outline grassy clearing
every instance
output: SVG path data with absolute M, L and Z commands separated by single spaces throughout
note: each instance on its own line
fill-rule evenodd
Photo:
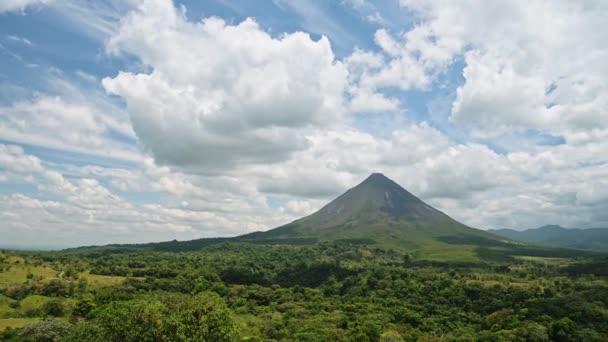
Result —
M 8 318 L 13 317 L 17 314 L 16 313 L 15 309 L 11 307 L 10 306 L 11 303 L 15 302 L 15 301 L 5 296 L 0 294 L 0 318 Z
M 480 284 L 485 287 L 504 286 L 510 286 L 520 288 L 529 288 L 538 285 L 536 281 L 524 281 L 520 280 L 516 281 L 510 280 L 509 277 L 499 276 L 501 275 L 495 275 L 496 279 L 486 280 L 481 279 L 479 280 L 469 280 L 465 283 L 468 285 L 476 283 Z
M 50 297 L 38 295 L 30 295 L 22 300 L 18 309 L 17 308 L 17 312 L 23 315 L 25 315 L 28 311 L 39 310 L 42 308 L 44 304 L 50 301 L 55 300 L 59 300 L 63 303 L 66 308 L 73 306 L 76 301 L 75 299 L 69 298 Z
M 588 280 L 584 283 L 590 287 L 597 286 L 605 287 L 608 287 L 608 279 L 598 279 L 594 280 Z
M 20 328 L 26 326 L 39 320 L 38 318 L 6 318 L 4 319 L 0 319 L 0 331 L 4 331 L 8 328 Z
M 515 259 L 526 261 L 541 263 L 548 265 L 563 265 L 571 263 L 572 261 L 570 258 L 552 257 L 527 256 L 515 256 Z
M 40 266 L 26 265 L 24 258 L 17 256 L 8 256 L 7 261 L 10 266 L 9 270 L 2 272 L 0 270 L 0 289 L 2 289 L 17 285 L 20 285 L 28 281 L 28 274 L 31 274 L 34 281 L 44 283 L 58 278 L 59 271 L 47 266 Z M 91 274 L 87 272 L 80 275 L 81 277 L 85 278 L 91 287 L 97 287 L 114 286 L 123 282 L 127 277 L 115 276 L 104 276 Z
M 102 287 L 119 285 L 121 283 L 126 279 L 126 277 L 118 276 L 110 276 L 98 275 L 87 273 L 82 273 L 81 277 L 85 278 L 90 286 L 95 288 L 96 287 Z
M 28 280 L 28 274 L 32 274 L 35 279 L 45 280 L 46 279 L 57 278 L 57 271 L 49 267 L 39 266 L 25 265 L 22 258 L 11 257 L 10 269 L 0 272 L 0 289 L 22 284 Z M 13 262 L 18 260 L 21 259 L 18 264 Z
M 35 310 L 39 310 L 43 305 L 49 301 L 53 300 L 55 298 L 38 295 L 32 295 L 25 298 L 20 302 L 20 306 L 18 310 L 19 312 L 24 313 Z
M 69 311 L 76 301 L 75 299 L 67 298 L 50 297 L 38 295 L 30 295 L 19 302 L 18 308 L 11 308 L 9 304 L 17 301 L 4 297 L 4 299 L 0 298 L 0 319 L 15 318 L 19 318 L 28 316 L 31 317 L 40 315 L 44 304 L 53 300 L 60 300 Z

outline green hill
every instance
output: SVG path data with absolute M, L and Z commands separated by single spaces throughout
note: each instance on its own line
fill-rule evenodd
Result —
M 531 229 L 520 231 L 509 229 L 503 229 L 491 230 L 491 232 L 510 239 L 533 243 L 587 250 L 604 251 L 608 251 L 608 229 L 604 228 L 576 229 L 567 229 L 557 225 L 548 225 L 535 229 Z

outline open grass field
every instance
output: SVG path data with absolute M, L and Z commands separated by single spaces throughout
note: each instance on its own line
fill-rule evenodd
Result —
M 569 258 L 554 257 L 550 257 L 528 256 L 515 256 L 515 259 L 520 260 L 533 262 L 540 263 L 547 265 L 565 265 L 569 264 L 573 262 L 573 260 Z
M 1 294 L 0 295 L 0 320 L 1 318 L 5 318 L 14 317 L 16 314 L 15 309 L 11 307 L 11 303 L 15 302 L 14 300 L 5 296 Z
M 93 288 L 103 287 L 110 286 L 114 286 L 119 284 L 123 282 L 126 278 L 121 276 L 111 276 L 97 275 L 88 273 L 84 273 L 80 275 L 87 280 L 89 286 Z
M 53 300 L 53 298 L 39 295 L 31 295 L 20 301 L 20 305 L 17 311 L 21 313 L 27 313 L 28 311 L 39 310 L 43 305 L 49 301 Z
M 11 302 L 15 303 L 16 301 L 0 295 L 0 319 L 11 318 L 19 318 L 28 316 L 32 316 L 32 313 L 39 313 L 45 303 L 54 300 L 60 300 L 66 308 L 72 307 L 76 300 L 69 298 L 64 298 L 50 297 L 39 295 L 31 295 L 18 302 L 18 306 L 14 308 L 10 306 Z
M 48 279 L 57 278 L 57 271 L 47 266 L 35 266 L 26 264 L 23 258 L 15 256 L 9 256 L 4 263 L 4 270 L 0 274 L 0 289 L 22 284 L 28 280 L 28 274 L 31 274 L 34 278 L 42 280 Z
M 0 290 L 8 287 L 20 285 L 28 281 L 28 273 L 35 281 L 44 283 L 60 277 L 61 272 L 47 265 L 36 266 L 27 264 L 23 258 L 18 256 L 7 256 L 0 253 L 0 257 L 6 257 L 5 267 L 10 266 L 9 270 L 0 271 Z M 118 285 L 124 281 L 127 277 L 115 276 L 107 276 L 91 274 L 88 271 L 80 274 L 81 277 L 87 280 L 89 286 L 94 288 Z M 3 313 L 0 310 L 0 315 Z M 1 300 L 0 305 L 1 308 Z
M 6 318 L 4 319 L 0 319 L 0 331 L 3 331 L 8 328 L 20 328 L 35 322 L 39 320 L 38 318 Z

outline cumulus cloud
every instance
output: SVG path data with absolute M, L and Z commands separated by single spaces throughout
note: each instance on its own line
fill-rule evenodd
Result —
M 428 90 L 436 78 L 456 59 L 457 55 L 463 48 L 463 42 L 449 35 L 443 36 L 436 35 L 433 28 L 425 25 L 419 25 L 409 31 L 393 33 L 384 28 L 379 29 L 375 32 L 374 39 L 379 51 L 372 52 L 356 49 L 345 61 L 350 73 L 349 75 L 350 85 L 349 92 L 352 98 L 351 105 L 352 110 L 356 112 L 361 111 L 373 112 L 386 111 L 393 111 L 400 107 L 400 103 L 396 98 L 388 97 L 383 93 L 393 90 L 405 91 L 416 90 Z
M 274 37 L 262 30 L 252 18 L 231 26 L 218 18 L 207 18 L 198 23 L 188 22 L 182 13 L 169 1 L 144 1 L 138 8 L 121 21 L 120 29 L 108 42 L 107 49 L 111 54 L 128 53 L 136 56 L 153 69 L 149 74 L 119 73 L 116 77 L 103 79 L 103 84 L 106 90 L 125 99 L 136 132 L 143 145 L 152 153 L 158 162 L 182 166 L 203 165 L 208 168 L 229 166 L 246 163 L 273 162 L 284 159 L 291 153 L 306 147 L 304 134 L 308 128 L 329 125 L 343 113 L 343 91 L 346 85 L 347 72 L 344 66 L 335 59 L 328 39 L 323 37 L 315 42 L 307 33 L 297 32 Z
M 130 163 L 97 164 L 61 162 L 36 156 L 15 145 L 0 145 L 0 182 L 19 183 L 32 190 L 0 195 L 0 241 L 14 240 L 15 231 L 33 242 L 43 236 L 49 241 L 73 240 L 75 244 L 94 242 L 134 242 L 232 235 L 272 228 L 309 214 L 374 172 L 382 172 L 439 209 L 465 223 L 479 228 L 536 227 L 550 222 L 582 227 L 608 225 L 606 201 L 608 151 L 607 84 L 605 30 L 600 29 L 607 12 L 604 2 L 488 2 L 403 0 L 402 5 L 415 16 L 414 26 L 400 32 L 393 26 L 375 31 L 376 50 L 353 49 L 353 54 L 338 60 L 327 38 L 314 39 L 302 32 L 272 34 L 251 18 L 231 24 L 213 16 L 194 23 L 169 0 L 144 0 L 114 25 L 115 18 L 91 25 L 105 38 L 108 55 L 132 55 L 143 65 L 103 78 L 101 90 L 96 77 L 79 72 L 79 78 L 88 82 L 85 92 L 76 83 L 56 77 L 50 82 L 53 94 L 36 94 L 0 107 L 0 137 L 17 143 L 110 158 Z M 456 60 L 463 64 L 462 83 L 443 91 L 450 93 L 446 116 L 460 134 L 453 136 L 408 111 L 408 91 L 433 89 Z M 516 145 L 509 143 L 532 131 L 559 140 L 555 145 L 532 140 Z M 366 15 L 378 10 L 366 1 L 354 1 L 350 4 Z M 381 120 L 384 129 L 378 133 L 367 124 Z M 301 12 L 307 9 L 305 3 L 295 3 Z M 126 111 L 116 104 L 125 101 Z
M 396 99 L 387 97 L 383 94 L 377 92 L 373 92 L 368 89 L 363 89 L 360 88 L 356 89 L 350 102 L 350 110 L 353 112 L 387 112 L 399 110 L 400 102 Z
M 172 171 L 168 166 L 157 166 L 151 158 L 147 158 L 140 164 L 140 168 L 132 169 L 104 167 L 96 165 L 87 165 L 83 167 L 73 167 L 67 168 L 69 172 L 85 177 L 97 177 L 107 179 L 111 188 L 121 192 L 161 192 L 171 194 L 181 198 L 192 195 L 197 195 L 201 194 L 201 190 L 193 182 L 192 177 L 179 172 Z
M 294 154 L 293 158 L 275 165 L 271 168 L 258 168 L 253 172 L 243 172 L 244 176 L 255 174 L 260 175 L 253 182 L 258 184 L 258 190 L 265 193 L 280 194 L 305 198 L 318 198 L 331 199 L 368 176 L 372 172 L 382 172 L 393 178 L 410 190 L 426 199 L 441 198 L 466 198 L 476 192 L 489 190 L 501 185 L 511 184 L 517 180 L 517 175 L 512 174 L 515 165 L 505 156 L 501 156 L 483 145 L 473 144 L 456 144 L 443 134 L 426 123 L 409 125 L 393 131 L 389 137 L 382 138 L 357 130 L 336 130 L 320 132 L 310 137 L 310 145 L 308 149 Z
M 136 139 L 127 114 L 121 106 L 107 96 L 101 87 L 97 78 L 81 71 L 71 75 L 54 68 L 40 70 L 39 90 L 19 88 L 0 105 L 0 135 L 4 140 L 61 151 L 76 152 L 93 156 L 117 159 L 128 161 L 138 161 L 142 159 L 141 154 L 131 142 Z
M 84 166 L 47 164 L 15 145 L 0 145 L 0 177 L 9 171 L 24 178 L 26 169 L 37 190 L 34 195 L 18 193 L 0 195 L 0 216 L 4 220 L 0 230 L 0 239 L 4 243 L 43 247 L 61 247 L 95 243 L 158 241 L 172 239 L 189 239 L 207 236 L 229 236 L 279 225 L 294 219 L 308 208 L 305 202 L 286 204 L 285 210 L 275 210 L 268 206 L 264 197 L 256 194 L 254 190 L 244 186 L 237 192 L 229 179 L 194 179 L 195 184 L 191 183 L 191 178 L 162 166 L 155 166 L 150 159 L 138 169 L 107 168 L 91 165 Z M 168 195 L 166 202 L 155 200 L 151 203 L 133 203 L 127 197 L 138 193 L 146 194 L 157 193 L 155 197 Z M 131 181 L 137 185 L 129 185 L 124 193 L 121 188 Z M 38 197 L 48 198 L 50 194 L 53 200 L 46 200 Z M 19 179 L 10 179 L 15 183 Z
M 465 61 L 464 83 L 458 90 L 452 109 L 451 120 L 468 126 L 477 135 L 494 136 L 511 132 L 538 129 L 560 134 L 594 128 L 605 128 L 608 124 L 608 100 L 602 94 L 608 90 L 608 69 L 603 61 L 608 57 L 608 32 L 604 29 L 608 8 L 604 1 L 523 1 L 491 2 L 402 0 L 401 4 L 419 15 L 423 21 L 405 35 L 418 37 L 416 45 L 424 61 L 445 63 L 463 53 Z
M 0 135 L 5 139 L 16 142 L 56 149 L 101 155 L 128 160 L 136 160 L 140 158 L 138 153 L 129 148 L 114 142 L 109 137 L 112 133 L 128 136 L 131 130 L 124 123 L 88 104 L 68 101 L 61 96 L 48 96 L 44 95 L 28 100 L 17 101 L 9 106 L 0 107 L 3 114 L 0 118 Z
M 22 147 L 14 145 L 8 145 L 0 144 L 0 168 L 15 172 L 23 173 L 34 172 L 34 173 L 42 171 L 41 161 L 36 157 L 25 154 L 25 153 Z
M 320 197 L 328 200 L 361 181 L 372 171 L 383 172 L 421 198 L 465 223 L 481 228 L 497 228 L 501 227 L 532 228 L 551 222 L 561 222 L 564 226 L 579 227 L 600 226 L 607 223 L 605 219 L 600 220 L 602 212 L 605 208 L 604 193 L 599 185 L 606 176 L 604 167 L 608 161 L 608 143 L 599 140 L 578 145 L 537 146 L 534 150 L 499 153 L 482 144 L 455 142 L 424 122 L 400 128 L 384 139 L 358 130 L 324 132 L 311 137 L 311 145 L 307 150 L 299 152 L 292 159 L 276 165 L 272 168 L 242 171 L 245 178 L 258 174 L 250 182 L 259 184 L 258 190 L 303 198 Z

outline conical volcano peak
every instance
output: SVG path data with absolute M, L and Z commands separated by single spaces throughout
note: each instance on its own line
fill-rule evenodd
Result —
M 416 248 L 426 244 L 436 245 L 441 244 L 447 246 L 440 238 L 458 236 L 464 239 L 472 236 L 487 239 L 497 239 L 495 236 L 466 226 L 427 204 L 381 173 L 372 173 L 362 182 L 344 193 L 314 213 L 285 225 L 268 231 L 249 234 L 245 239 L 313 239 L 317 241 L 348 240 L 374 241 L 381 244 L 399 247 Z
M 383 201 L 390 201 L 391 199 L 396 197 L 407 198 L 412 201 L 416 202 L 420 202 L 422 201 L 410 193 L 397 183 L 392 180 L 381 173 L 373 173 L 364 180 L 364 181 L 349 191 L 357 193 L 358 196 L 369 197 L 373 193 L 379 193 L 380 195 L 375 199 Z
M 369 181 L 387 180 L 390 180 L 384 174 L 380 173 L 373 173 L 368 176 L 364 182 Z
M 394 182 L 383 174 L 381 173 L 373 173 L 365 179 L 360 185 L 367 184 L 365 185 L 380 186 L 394 186 L 401 187 L 396 183 Z
M 377 187 L 393 188 L 398 189 L 405 190 L 397 183 L 392 180 L 381 173 L 372 173 L 362 182 L 358 185 L 369 185 Z
M 318 212 L 312 216 L 319 218 L 324 222 L 331 221 L 338 218 L 348 221 L 367 219 L 374 217 L 383 217 L 387 219 L 398 220 L 406 219 L 417 220 L 425 217 L 444 216 L 443 214 L 424 203 L 424 202 L 387 177 L 380 173 L 373 173 L 361 183 L 348 191 L 324 207 Z

